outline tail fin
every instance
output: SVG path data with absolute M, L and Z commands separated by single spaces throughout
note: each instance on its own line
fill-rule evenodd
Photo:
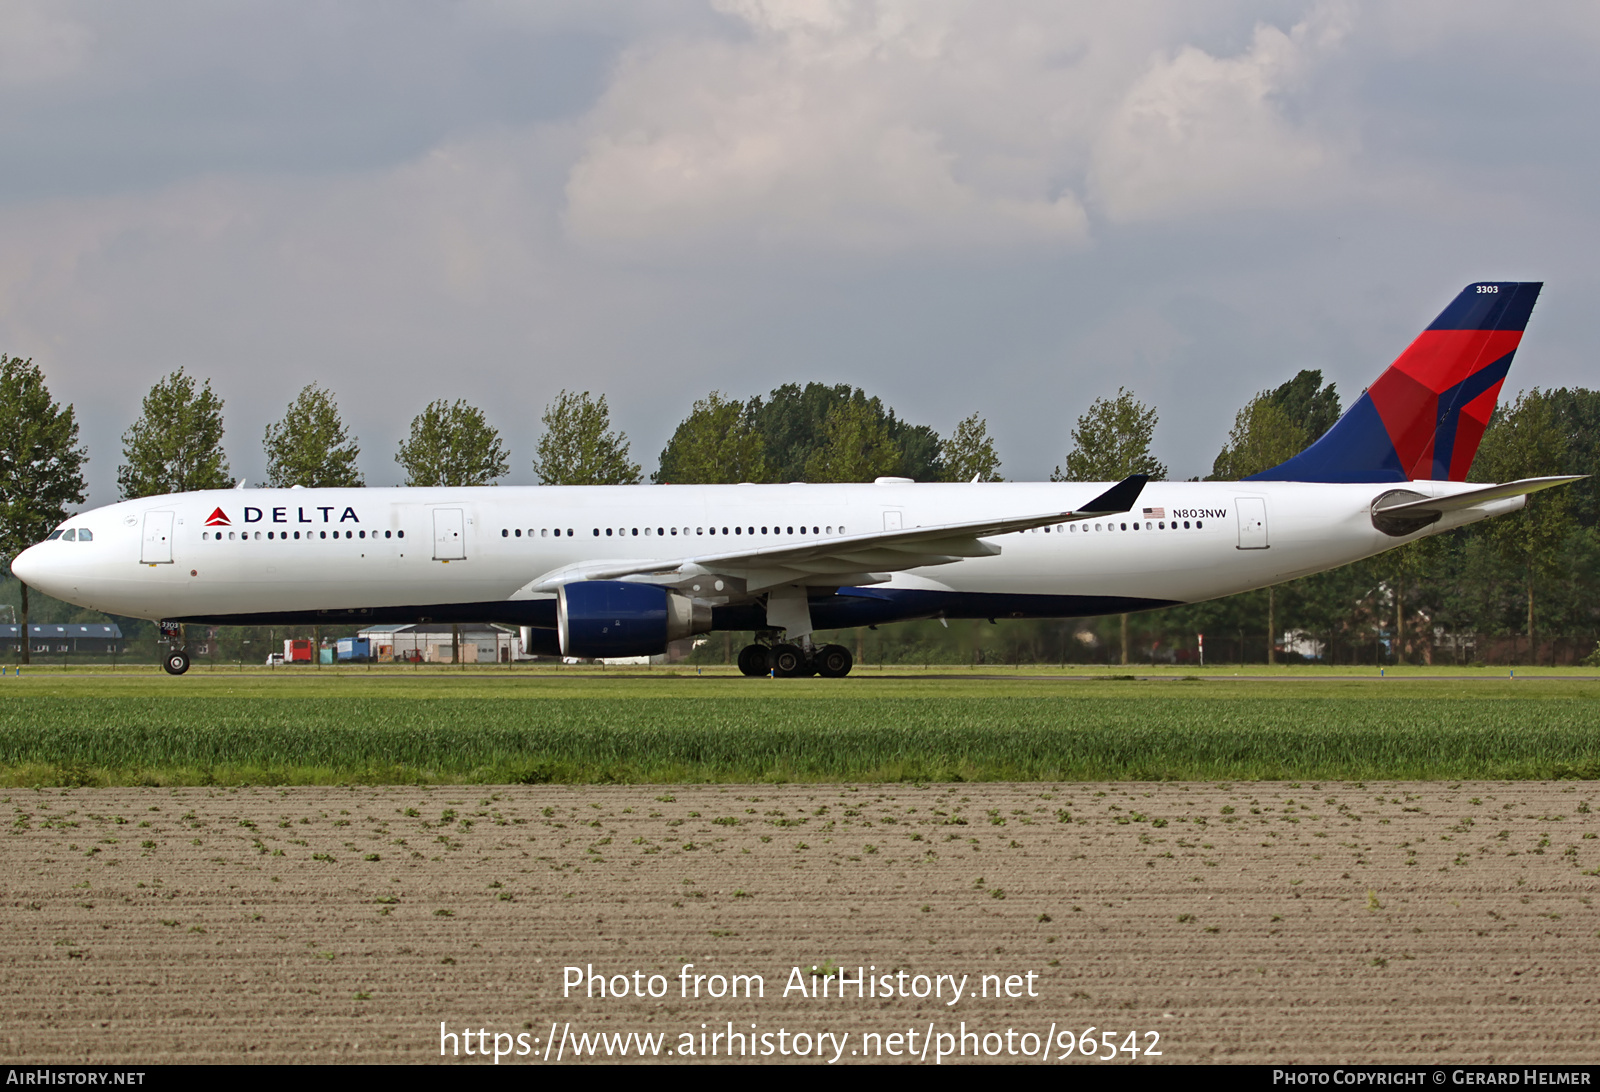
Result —
M 1312 482 L 1394 482 L 1418 479 L 1464 481 L 1495 406 L 1498 395 L 1543 282 L 1484 282 L 1469 285 L 1319 440 L 1298 455 L 1249 479 Z

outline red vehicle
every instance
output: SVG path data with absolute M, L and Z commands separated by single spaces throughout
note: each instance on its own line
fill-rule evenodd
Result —
M 286 663 L 312 663 L 315 655 L 314 644 L 312 640 L 295 640 L 291 639 L 284 642 L 284 658 Z

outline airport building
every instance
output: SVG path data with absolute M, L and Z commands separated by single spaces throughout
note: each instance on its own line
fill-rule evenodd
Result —
M 452 626 L 439 624 L 375 625 L 361 630 L 356 639 L 366 641 L 370 658 L 380 662 L 452 663 Z M 520 643 L 517 631 L 484 623 L 464 623 L 458 627 L 460 663 L 509 663 L 520 657 Z
M 84 653 L 107 654 L 126 652 L 126 643 L 118 625 L 103 623 L 35 623 L 28 626 L 28 639 L 31 652 L 37 654 L 63 654 Z M 0 625 L 0 652 L 16 653 L 21 651 L 20 636 L 22 628 L 18 624 Z

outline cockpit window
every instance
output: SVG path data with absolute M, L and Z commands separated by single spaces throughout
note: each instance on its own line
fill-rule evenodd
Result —
M 76 533 L 75 529 L 66 529 L 61 536 L 61 541 L 75 541 L 76 537 Z
M 56 540 L 62 537 L 63 533 L 61 530 L 55 530 L 47 537 L 46 541 L 51 541 Z
M 87 541 L 92 541 L 93 537 L 92 532 L 86 528 L 80 528 L 78 531 L 78 541 L 82 542 Z

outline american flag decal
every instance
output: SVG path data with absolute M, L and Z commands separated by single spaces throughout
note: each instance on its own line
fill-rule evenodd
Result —
M 1165 519 L 1165 510 L 1163 506 L 1158 508 L 1143 508 L 1143 518 L 1150 519 Z

